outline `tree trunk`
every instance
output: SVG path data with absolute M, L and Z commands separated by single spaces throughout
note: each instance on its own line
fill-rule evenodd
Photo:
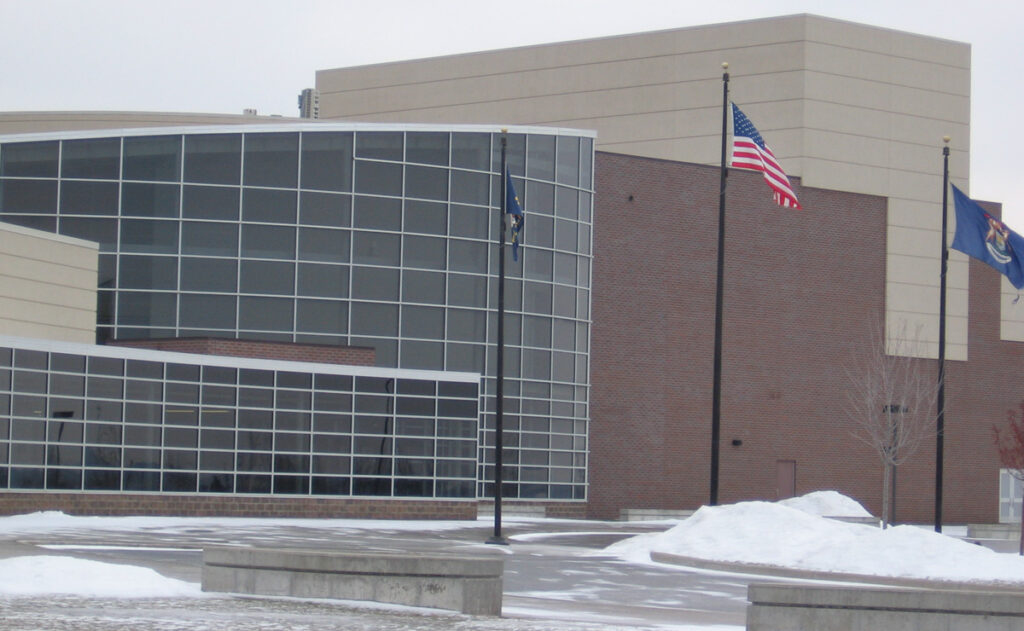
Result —
M 884 529 L 888 527 L 890 516 L 890 497 L 892 469 L 892 464 L 888 462 L 883 462 L 884 471 L 883 478 L 882 501 L 881 527 Z

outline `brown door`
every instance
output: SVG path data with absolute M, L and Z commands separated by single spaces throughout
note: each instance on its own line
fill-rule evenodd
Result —
M 777 460 L 777 499 L 781 500 L 794 497 L 796 493 L 796 461 L 792 460 Z

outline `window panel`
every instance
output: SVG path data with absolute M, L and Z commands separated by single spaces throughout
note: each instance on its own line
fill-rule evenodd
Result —
M 353 262 L 361 264 L 398 266 L 400 258 L 400 236 L 396 234 L 389 234 L 357 231 L 353 235 Z
M 215 222 L 198 222 L 184 221 L 182 225 L 181 250 L 182 254 L 205 255 L 233 257 L 238 257 L 238 224 Z
M 115 182 L 79 181 L 66 181 L 61 184 L 60 197 L 60 213 L 66 214 L 116 216 L 118 212 L 119 185 Z
M 448 309 L 447 339 L 460 341 L 485 342 L 486 320 L 485 313 L 482 311 L 461 309 Z
M 555 177 L 555 137 L 550 135 L 529 134 L 527 141 L 527 177 L 553 181 Z
M 405 169 L 405 193 L 406 197 L 446 201 L 448 198 L 448 170 L 445 169 L 407 165 Z
M 318 132 L 314 133 L 306 132 L 302 136 L 301 167 L 302 188 L 335 191 L 350 191 L 352 186 L 353 138 L 351 132 Z
M 449 255 L 448 265 L 450 270 L 455 271 L 479 273 L 487 273 L 487 243 L 469 241 L 458 239 L 452 239 L 449 243 Z
M 446 263 L 446 241 L 440 238 L 405 235 L 402 240 L 403 246 L 403 253 L 402 264 L 407 267 L 418 267 L 436 270 L 444 270 Z
M 183 187 L 182 216 L 196 219 L 237 221 L 239 217 L 239 203 L 240 195 L 238 187 L 208 186 L 201 186 L 187 185 Z
M 355 161 L 355 192 L 360 193 L 398 197 L 402 195 L 402 165 L 380 162 L 373 162 L 359 160 Z
M 42 213 L 55 214 L 57 210 L 57 180 L 19 180 L 9 179 L 0 181 L 0 211 L 7 213 Z
M 483 207 L 477 207 L 452 204 L 451 209 L 451 220 L 450 235 L 455 236 L 488 240 L 488 209 Z
M 239 184 L 241 169 L 241 134 L 215 134 L 211 135 L 185 135 L 184 181 L 189 182 L 220 184 Z
M 354 200 L 353 219 L 353 226 L 357 228 L 394 231 L 401 231 L 402 208 L 400 199 L 357 195 Z
M 490 135 L 485 133 L 466 133 L 460 132 L 452 135 L 451 144 L 452 166 L 483 171 L 489 170 L 490 144 Z
M 180 326 L 187 328 L 214 329 L 235 329 L 236 320 L 237 298 L 233 296 L 202 294 L 190 294 L 182 293 L 180 297 Z
M 580 177 L 580 185 L 582 188 L 589 189 L 593 188 L 592 166 L 593 158 L 593 138 L 581 138 L 581 154 Z
M 404 219 L 404 231 L 408 232 L 441 235 L 447 235 L 448 216 L 447 205 L 440 203 L 416 200 L 407 200 L 405 204 Z
M 231 259 L 222 259 L 182 257 L 180 287 L 184 291 L 201 291 L 234 293 L 238 286 L 238 261 Z
M 299 135 L 295 133 L 252 133 L 245 135 L 244 168 L 243 183 L 248 186 L 262 186 L 286 188 L 297 188 L 298 174 L 298 149 Z
M 349 266 L 318 264 L 300 264 L 298 266 L 298 296 L 320 296 L 332 298 L 340 297 L 344 298 L 348 296 L 349 276 Z
M 445 277 L 443 273 L 407 270 L 402 272 L 402 299 L 407 302 L 416 302 L 434 304 L 444 304 L 445 288 Z
M 58 174 L 58 159 L 60 150 L 58 141 L 48 141 L 44 142 L 14 143 L 5 143 L 0 154 L 0 176 L 7 177 L 43 177 L 56 178 Z
M 448 343 L 445 345 L 446 351 L 446 370 L 453 371 L 477 372 L 484 373 L 484 347 L 480 345 L 456 343 Z
M 293 304 L 292 300 L 273 298 L 260 298 L 243 296 L 239 300 L 239 328 L 249 330 L 292 331 L 293 323 Z
M 283 227 L 246 224 L 242 223 L 241 253 L 243 257 L 260 258 L 294 259 L 296 251 L 296 230 L 292 227 Z
M 175 184 L 161 184 L 126 182 L 121 186 L 121 216 L 174 218 L 179 216 L 179 186 Z
M 345 335 L 348 329 L 348 303 L 335 300 L 301 300 L 297 300 L 296 330 L 302 332 L 334 334 Z
M 290 263 L 263 261 L 251 261 L 242 259 L 241 264 L 239 287 L 242 293 L 293 295 L 295 284 L 295 265 Z
M 372 303 L 352 302 L 352 311 L 351 334 L 356 335 L 375 335 L 396 337 L 398 330 L 398 309 L 397 305 L 378 304 Z
M 487 277 L 461 274 L 450 274 L 448 280 L 448 303 L 452 305 L 467 306 L 479 308 L 484 308 L 486 301 Z
M 179 179 L 181 160 L 181 136 L 124 137 L 123 180 L 167 181 L 172 182 Z
M 268 190 L 245 188 L 243 192 L 243 202 L 242 213 L 243 221 L 292 224 L 296 223 L 297 211 L 297 197 L 295 191 Z
M 528 256 L 525 256 L 524 277 L 528 279 L 549 281 L 553 279 L 553 253 L 549 251 L 543 250 L 531 249 Z
M 403 160 L 403 132 L 357 132 L 356 137 L 356 157 L 399 161 Z
M 557 136 L 557 143 L 556 179 L 560 183 L 576 186 L 579 181 L 579 160 L 580 138 L 568 136 Z
M 302 191 L 300 195 L 299 223 L 303 225 L 309 225 L 335 227 L 349 227 L 351 223 L 351 212 L 352 196 L 348 195 L 312 192 Z
M 130 289 L 157 289 L 172 290 L 177 289 L 178 282 L 177 273 L 177 258 L 168 257 L 131 256 L 124 255 L 120 257 L 119 284 L 121 288 Z
M 440 342 L 432 342 L 409 340 L 401 341 L 399 364 L 400 368 L 434 370 L 442 370 L 444 366 L 444 344 Z
M 355 266 L 352 269 L 352 278 L 351 297 L 355 299 L 376 300 L 397 301 L 399 290 L 399 270 L 395 269 Z
M 446 166 L 449 161 L 449 134 L 445 132 L 407 132 L 406 137 L 406 161 L 425 164 L 432 164 Z
M 401 333 L 402 337 L 423 338 L 431 340 L 438 340 L 443 339 L 444 331 L 444 309 L 432 307 L 402 306 L 402 326 Z
M 577 257 L 569 254 L 554 253 L 554 273 L 553 277 L 556 282 L 575 285 L 577 280 Z
M 486 173 L 475 173 L 457 170 L 452 170 L 451 175 L 451 201 L 481 206 L 488 206 L 490 199 L 490 175 Z
M 96 139 L 64 140 L 62 150 L 62 162 L 61 177 L 66 178 L 103 179 L 118 179 L 120 174 L 120 138 L 102 138 Z
M 351 233 L 347 230 L 336 230 L 316 228 L 299 228 L 298 259 L 308 261 L 341 262 L 348 262 L 350 258 L 350 245 Z

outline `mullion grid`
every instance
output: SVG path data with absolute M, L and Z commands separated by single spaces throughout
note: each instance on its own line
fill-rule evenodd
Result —
M 239 419 L 241 410 L 250 409 L 272 412 L 283 409 L 275 404 L 267 408 L 241 408 L 237 389 L 244 386 L 236 378 L 233 384 L 207 380 L 201 370 L 195 381 L 172 379 L 161 361 L 161 378 L 132 376 L 125 369 L 119 376 L 92 372 L 86 361 L 81 372 L 56 371 L 51 366 L 44 369 L 18 368 L 30 373 L 42 375 L 48 384 L 50 374 L 79 376 L 83 381 L 81 394 L 76 395 L 52 392 L 48 385 L 38 396 L 46 405 L 53 396 L 81 400 L 85 418 L 66 421 L 80 424 L 83 430 L 81 439 L 74 441 L 52 440 L 47 426 L 53 411 L 37 419 L 42 423 L 42 438 L 38 441 L 17 441 L 42 447 L 41 461 L 12 467 L 40 471 L 40 488 L 49 488 L 47 471 L 60 469 L 80 472 L 77 487 L 59 486 L 50 489 L 63 491 L 78 490 L 123 492 L 216 493 L 220 491 L 200 491 L 204 474 L 245 475 L 237 466 L 238 456 L 242 451 L 237 435 L 242 429 Z M 473 482 L 462 478 L 445 477 L 438 474 L 438 462 L 453 459 L 438 453 L 440 409 L 435 405 L 431 415 L 419 416 L 434 427 L 429 433 L 399 433 L 393 424 L 385 437 L 393 440 L 388 455 L 393 464 L 390 475 L 384 476 L 392 483 L 401 476 L 395 464 L 408 459 L 417 460 L 427 456 L 433 463 L 430 475 L 413 476 L 430 480 L 431 497 L 439 497 L 438 480 Z M 276 403 L 278 391 L 301 393 L 311 398 L 309 406 L 299 405 L 290 411 L 309 414 L 309 429 L 293 430 L 274 427 L 271 432 L 308 437 L 310 443 L 301 454 L 310 459 L 304 471 L 294 472 L 307 483 L 302 495 L 323 495 L 313 493 L 312 479 L 318 475 L 339 478 L 350 478 L 356 475 L 352 470 L 336 474 L 315 471 L 311 462 L 316 455 L 339 455 L 339 452 L 321 452 L 316 449 L 314 415 L 323 410 L 316 404 L 314 374 L 309 372 L 310 384 L 309 388 L 284 388 L 277 385 L 267 387 Z M 133 423 L 126 416 L 128 403 L 152 404 L 159 407 L 162 423 Z M 47 454 L 49 446 L 77 447 L 82 450 L 80 462 L 72 466 L 56 466 L 49 463 Z M 89 376 L 119 380 L 121 398 L 97 397 L 90 394 L 88 384 Z M 434 445 L 429 454 L 402 455 L 395 452 L 395 438 L 429 439 Z M 121 421 L 91 419 L 88 409 L 91 402 L 116 403 L 121 411 Z M 160 404 L 150 399 L 134 398 L 127 391 L 128 380 L 160 385 Z M 129 449 L 152 450 L 158 454 L 158 466 L 132 466 L 124 456 Z M 118 454 L 117 466 L 103 467 L 88 463 L 89 448 L 109 449 Z M 232 448 L 205 448 L 203 430 L 232 432 Z M 204 451 L 230 454 L 234 465 L 231 471 L 203 466 L 202 455 Z M 91 427 L 103 427 L 115 424 L 121 431 L 117 443 L 90 441 Z M 215 404 L 205 400 L 207 387 L 233 389 L 234 405 Z M 130 427 L 153 428 L 160 437 L 156 443 L 147 445 L 126 436 Z M 168 401 L 168 384 L 174 384 L 195 387 L 196 397 L 187 401 Z M 127 474 L 154 474 L 161 481 L 153 488 L 128 488 Z M 192 446 L 175 446 L 168 440 L 168 430 L 182 430 L 196 433 Z M 195 466 L 184 468 L 168 468 L 167 454 L 195 455 Z M 110 471 L 116 476 L 116 482 L 89 489 L 89 474 Z M 231 411 L 234 419 L 229 426 L 210 424 L 206 420 L 215 409 Z M 195 423 L 185 422 L 175 423 L 167 417 L 171 407 L 195 413 Z M 300 454 L 294 450 L 279 450 L 273 443 L 268 453 L 273 459 L 280 455 Z M 188 489 L 169 484 L 168 473 L 180 482 L 196 477 Z M 388 397 L 392 404 L 390 414 L 392 424 L 397 419 L 394 407 L 398 395 L 393 392 Z M 283 473 L 272 467 L 269 471 L 251 472 L 273 478 Z M 12 441 L 9 435 L 0 444 L 10 453 Z M 352 396 L 359 394 L 357 387 L 336 393 Z M 337 435 L 359 436 L 350 428 Z M 276 492 L 276 487 L 271 487 L 274 496 L 295 494 Z M 225 492 L 239 492 L 235 484 Z M 432 382 L 435 392 L 439 382 Z M 331 496 L 354 496 L 350 493 Z M 438 397 L 425 397 L 436 402 Z M 353 419 L 356 412 L 348 411 Z

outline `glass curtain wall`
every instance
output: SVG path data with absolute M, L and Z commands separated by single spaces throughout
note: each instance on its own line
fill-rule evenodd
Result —
M 495 374 L 501 135 L 493 131 L 324 125 L 319 129 L 203 133 L 161 132 L 111 138 L 62 138 L 30 142 L 0 142 L 0 219 L 101 243 L 97 340 L 205 336 L 374 347 L 379 366 Z M 508 163 L 527 218 L 518 262 L 506 251 L 505 498 L 586 499 L 593 176 L 592 136 L 535 132 L 508 134 Z M 494 380 L 486 377 L 477 476 L 480 496 L 492 495 Z
M 439 373 L 393 371 L 387 374 L 346 373 L 344 367 L 322 372 L 310 364 L 241 360 L 235 366 L 228 360 L 215 365 L 170 360 L 167 353 L 140 351 L 99 355 L 73 349 L 50 350 L 0 345 L 0 489 L 72 491 L 99 491 L 454 498 L 475 498 L 478 418 L 478 382 Z

